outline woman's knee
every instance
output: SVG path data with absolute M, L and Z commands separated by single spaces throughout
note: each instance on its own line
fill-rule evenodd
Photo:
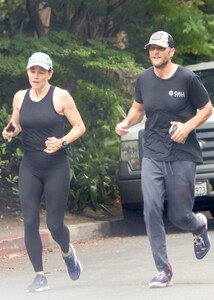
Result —
M 39 230 L 39 222 L 36 221 L 32 219 L 27 219 L 29 220 L 25 220 L 24 223 L 25 232 L 32 234 L 32 233 L 40 231 Z
M 63 223 L 50 221 L 48 223 L 47 221 L 47 226 L 49 230 L 53 236 L 58 235 L 61 231 L 62 233 L 63 227 Z

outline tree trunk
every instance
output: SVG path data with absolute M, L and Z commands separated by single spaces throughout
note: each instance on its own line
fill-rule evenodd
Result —
M 69 28 L 69 31 L 77 35 L 81 32 L 83 25 L 84 22 L 86 22 L 86 17 L 88 6 L 83 2 L 82 1 L 79 7 L 74 15 L 71 20 Z
M 119 6 L 123 5 L 126 1 L 127 0 L 106 0 L 106 15 L 104 27 L 104 37 L 111 37 L 115 34 L 114 29 L 114 22 L 112 18 L 112 16 L 114 12 Z
M 46 6 L 45 2 L 43 2 L 39 4 L 39 14 L 42 24 L 44 28 L 45 34 L 47 34 L 49 30 L 50 26 L 51 11 L 51 7 Z
M 40 4 L 44 4 L 44 1 L 32 0 L 26 0 L 26 8 L 32 23 L 33 23 L 35 30 L 38 36 L 39 37 L 43 36 L 47 33 L 46 32 L 45 28 L 40 17 L 39 10 L 39 6 Z

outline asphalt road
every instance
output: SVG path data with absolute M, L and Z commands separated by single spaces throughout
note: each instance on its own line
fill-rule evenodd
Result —
M 174 286 L 160 289 L 149 289 L 148 284 L 155 273 L 155 267 L 151 256 L 150 247 L 146 236 L 130 237 L 123 236 L 100 239 L 96 239 L 76 244 L 78 256 L 82 263 L 84 269 L 81 278 L 75 282 L 71 281 L 67 275 L 65 266 L 57 247 L 53 252 L 45 252 L 44 257 L 44 264 L 46 273 L 50 287 L 49 291 L 38 293 L 26 293 L 25 288 L 30 283 L 33 278 L 32 268 L 26 255 L 17 258 L 1 259 L 0 264 L 0 291 L 1 299 L 11 300 L 14 299 L 46 299 L 57 300 L 64 299 L 87 300 L 138 300 L 142 299 L 151 300 L 178 300 L 209 300 L 214 298 L 214 270 L 213 266 L 214 250 L 212 248 L 205 258 L 199 262 L 194 256 L 192 235 L 189 233 L 182 233 L 169 228 L 167 236 L 168 250 L 174 273 Z M 210 235 L 214 242 L 214 232 L 211 228 Z

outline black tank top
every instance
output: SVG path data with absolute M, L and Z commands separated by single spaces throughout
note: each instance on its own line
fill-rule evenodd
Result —
M 24 153 L 35 152 L 41 152 L 46 153 L 43 151 L 45 148 L 45 142 L 48 137 L 52 137 L 61 138 L 64 134 L 64 130 L 66 119 L 65 117 L 57 113 L 54 107 L 53 102 L 53 94 L 55 87 L 51 85 L 47 95 L 43 99 L 38 102 L 32 101 L 30 97 L 30 89 L 28 89 L 25 95 L 20 112 L 20 124 L 22 128 L 22 141 Z M 59 152 L 65 152 L 65 150 L 61 148 Z

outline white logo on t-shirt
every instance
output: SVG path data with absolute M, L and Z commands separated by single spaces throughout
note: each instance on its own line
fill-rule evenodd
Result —
M 169 92 L 169 96 L 172 96 L 182 98 L 180 97 L 184 98 L 185 96 L 185 92 L 183 91 L 174 91 L 170 90 Z

